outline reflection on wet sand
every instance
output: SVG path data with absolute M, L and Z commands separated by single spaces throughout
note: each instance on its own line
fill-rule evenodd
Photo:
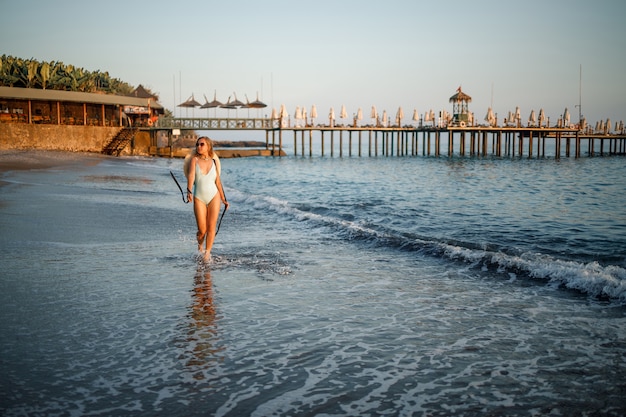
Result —
M 220 359 L 218 354 L 223 348 L 216 345 L 217 339 L 216 317 L 211 276 L 209 268 L 198 268 L 194 277 L 194 287 L 192 293 L 193 299 L 190 316 L 192 318 L 187 339 L 189 352 L 191 356 L 186 365 L 192 372 L 194 379 L 205 379 L 204 372 L 210 369 L 211 365 Z

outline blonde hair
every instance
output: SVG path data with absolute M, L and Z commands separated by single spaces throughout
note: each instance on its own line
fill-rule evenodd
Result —
M 213 142 L 206 136 L 202 136 L 197 139 L 197 141 L 204 139 L 207 144 L 208 148 L 208 156 L 211 158 L 216 160 L 216 169 L 218 170 L 218 174 L 221 174 L 221 164 L 217 155 L 214 150 L 213 146 Z M 194 147 L 186 156 L 184 160 L 183 169 L 185 177 L 189 177 L 189 166 L 190 168 L 192 158 L 197 155 L 197 147 Z

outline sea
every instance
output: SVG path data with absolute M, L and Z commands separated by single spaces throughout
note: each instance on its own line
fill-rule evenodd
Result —
M 0 416 L 626 416 L 626 159 L 622 156 L 545 157 L 493 156 L 357 156 L 358 152 L 300 156 L 286 143 L 287 156 L 222 159 L 222 181 L 231 207 L 224 215 L 209 265 L 198 259 L 192 206 L 184 202 L 172 175 L 185 187 L 181 159 L 33 151 L 2 151 L 0 161 L 9 161 L 0 177 Z

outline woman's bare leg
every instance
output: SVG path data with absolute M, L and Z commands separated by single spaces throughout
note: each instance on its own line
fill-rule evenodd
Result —
M 221 200 L 219 194 L 217 194 L 212 200 L 207 207 L 205 223 L 207 225 L 206 234 L 206 245 L 205 260 L 210 260 L 212 247 L 214 242 L 217 222 L 221 206 Z
M 198 232 L 197 230 L 198 251 L 201 252 L 204 241 L 207 234 L 207 206 L 202 202 L 196 198 L 194 198 L 194 212 L 197 224 Z

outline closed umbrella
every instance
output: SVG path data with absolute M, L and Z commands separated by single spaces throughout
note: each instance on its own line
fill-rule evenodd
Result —
M 419 114 L 417 110 L 418 109 L 414 109 L 412 119 L 413 121 L 418 122 L 419 120 Z
M 404 115 L 402 108 L 403 107 L 399 107 L 397 112 L 396 115 L 396 120 L 398 127 L 401 127 L 401 120 L 403 119 Z
M 347 114 L 346 110 L 345 105 L 342 105 L 340 114 L 340 118 L 343 119 L 347 118 Z
M 485 118 L 485 122 L 486 120 L 490 126 L 494 126 L 495 124 L 495 117 L 493 111 L 491 107 L 489 107 L 488 110 L 487 114 Z
M 334 126 L 335 114 L 333 107 L 331 107 L 329 113 L 329 124 L 332 128 Z
M 315 105 L 312 105 L 311 110 L 310 116 L 311 118 L 311 123 L 313 126 L 314 122 L 314 119 L 318 117 L 317 110 Z
M 529 126 L 535 126 L 537 120 L 536 119 L 536 115 L 534 110 L 531 110 L 531 112 L 529 118 Z
M 286 108 L 284 104 L 281 104 L 281 106 L 279 112 L 279 117 L 281 120 L 281 125 L 282 127 L 285 123 L 284 121 L 288 116 L 288 115 L 286 111 Z
M 294 118 L 296 121 L 296 127 L 300 125 L 298 123 L 297 121 L 302 119 L 302 112 L 300 107 L 298 105 L 294 113 Z
M 361 108 L 358 108 L 357 115 L 357 120 L 359 120 L 359 121 L 363 119 L 363 113 Z
M 564 127 L 568 127 L 570 124 L 570 114 L 567 107 L 566 107 L 564 111 L 563 117 L 564 123 Z
M 544 120 L 545 122 L 545 117 L 544 110 L 541 108 L 539 112 L 538 120 L 539 122 L 539 127 L 542 127 Z
M 383 110 L 382 117 L 382 123 L 384 127 L 387 127 L 387 120 L 388 118 L 386 110 Z

